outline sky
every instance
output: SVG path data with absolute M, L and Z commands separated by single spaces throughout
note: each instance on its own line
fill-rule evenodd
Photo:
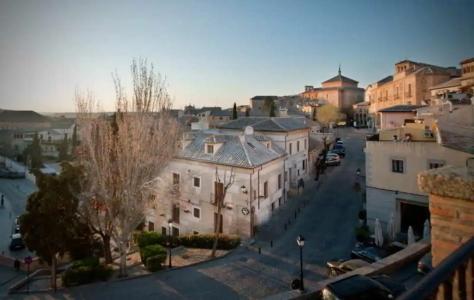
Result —
M 393 73 L 394 63 L 406 59 L 444 66 L 458 66 L 461 60 L 474 56 L 474 0 L 331 1 L 276 0 L 260 1 L 243 0 L 159 1 L 54 1 L 0 0 L 0 109 L 35 110 L 41 112 L 74 112 L 74 96 L 76 89 L 91 91 L 107 111 L 113 109 L 114 95 L 112 73 L 117 72 L 124 84 L 130 83 L 130 63 L 135 58 L 146 58 L 164 78 L 175 108 L 181 108 L 185 105 L 230 107 L 233 103 L 248 104 L 253 95 L 289 95 L 301 92 L 305 85 L 318 85 L 323 81 L 336 75 L 340 63 L 343 75 L 357 80 L 362 87 Z

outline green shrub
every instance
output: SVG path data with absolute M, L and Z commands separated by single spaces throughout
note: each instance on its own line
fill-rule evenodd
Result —
M 214 234 L 198 234 L 196 235 L 185 235 L 179 237 L 179 241 L 180 245 L 191 248 L 198 248 L 211 249 L 213 245 L 214 241 Z M 217 247 L 218 249 L 229 250 L 237 247 L 240 243 L 240 238 L 237 236 L 219 235 L 218 243 Z
M 138 235 L 137 239 L 137 243 L 140 249 L 144 248 L 147 246 L 156 244 L 165 245 L 166 241 L 166 237 L 164 237 L 160 234 L 156 232 L 143 232 Z
M 162 269 L 162 265 L 166 260 L 167 257 L 166 252 L 165 252 L 158 255 L 152 256 L 147 258 L 146 263 L 146 267 L 150 272 L 154 272 L 159 270 Z
M 87 258 L 79 261 L 75 261 L 71 267 L 64 272 L 62 276 L 64 285 L 69 286 L 78 285 L 92 282 L 96 280 L 106 280 L 110 277 L 112 273 L 112 269 L 108 266 L 100 265 L 98 258 Z
M 164 255 L 166 258 L 166 249 L 161 246 L 161 245 L 156 244 L 154 245 L 149 245 L 145 247 L 140 249 L 140 254 L 141 260 L 144 265 L 146 265 L 147 259 L 151 257 Z

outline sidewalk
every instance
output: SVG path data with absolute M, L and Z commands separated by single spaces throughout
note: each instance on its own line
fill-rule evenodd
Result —
M 296 221 L 299 215 L 304 209 L 307 204 L 314 198 L 321 185 L 326 179 L 328 173 L 320 174 L 318 182 L 312 178 L 306 181 L 304 191 L 300 190 L 299 195 L 288 196 L 287 201 L 274 212 L 268 222 L 258 227 L 258 228 L 255 238 L 255 245 L 260 246 L 274 242 L 281 236 L 281 233 L 291 228 Z

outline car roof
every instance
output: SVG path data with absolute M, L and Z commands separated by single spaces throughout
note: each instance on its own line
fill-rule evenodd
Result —
M 12 234 L 12 239 L 14 239 L 21 238 L 21 234 L 19 233 L 14 233 L 16 234 Z
M 378 289 L 382 289 L 387 290 L 383 286 L 376 281 L 366 276 L 358 275 L 354 275 L 332 283 L 328 284 L 327 288 L 328 288 L 339 298 L 344 298 L 358 295 L 367 291 Z
M 370 265 L 370 263 L 361 259 L 351 259 L 342 263 L 341 266 L 344 266 L 349 268 L 353 270 L 358 268 L 363 267 Z

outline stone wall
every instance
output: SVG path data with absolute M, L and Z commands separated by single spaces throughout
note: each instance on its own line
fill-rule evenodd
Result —
M 450 166 L 442 168 L 423 172 L 418 175 L 418 186 L 424 191 L 430 194 L 430 201 L 429 205 L 431 217 L 431 238 L 432 246 L 433 266 L 437 265 L 445 258 L 464 243 L 474 236 L 474 175 L 468 172 L 466 167 L 453 167 Z

